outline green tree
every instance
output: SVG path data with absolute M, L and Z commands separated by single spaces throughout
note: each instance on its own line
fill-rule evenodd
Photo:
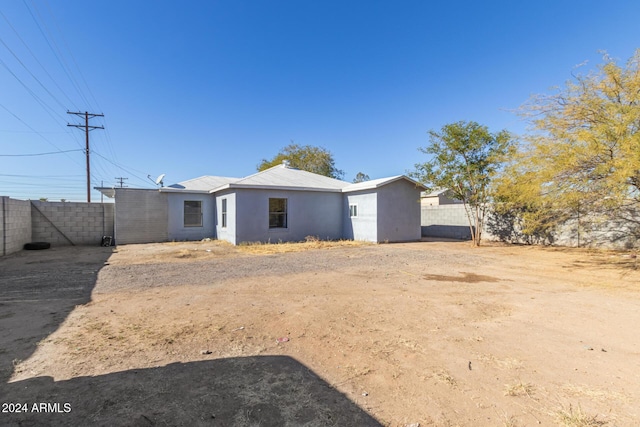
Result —
M 429 161 L 415 165 L 416 169 L 411 175 L 422 183 L 431 191 L 442 188 L 449 188 L 456 198 L 462 201 L 466 211 L 474 246 L 480 246 L 485 215 L 491 198 L 491 182 L 506 158 L 514 150 L 514 138 L 505 130 L 494 134 L 490 133 L 487 127 L 474 122 L 462 121 L 446 125 L 439 131 L 429 130 L 430 144 L 419 151 L 432 156 Z
M 336 168 L 334 159 L 332 154 L 325 148 L 307 145 L 303 146 L 292 143 L 281 149 L 277 155 L 270 160 L 263 159 L 257 167 L 258 172 L 280 164 L 284 161 L 288 161 L 290 166 L 299 169 L 337 179 L 342 179 L 344 175 L 343 171 Z
M 514 163 L 508 169 L 507 177 L 499 190 L 505 200 L 513 206 L 523 207 L 525 200 L 534 207 L 538 217 L 547 220 L 537 224 L 533 221 L 524 227 L 533 230 L 547 227 L 570 218 L 585 221 L 601 221 L 605 218 L 622 219 L 640 238 L 640 225 L 637 218 L 640 202 L 640 48 L 623 67 L 605 54 L 603 63 L 596 70 L 584 75 L 579 74 L 552 94 L 535 96 L 522 107 L 522 114 L 530 120 L 534 129 L 526 138 L 526 144 Z
M 358 172 L 355 177 L 353 181 L 353 183 L 358 183 L 368 181 L 370 180 L 370 178 L 367 174 L 360 172 Z

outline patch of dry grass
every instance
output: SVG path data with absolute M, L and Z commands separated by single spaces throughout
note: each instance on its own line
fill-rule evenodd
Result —
M 595 427 L 607 425 L 607 421 L 598 419 L 598 415 L 590 415 L 585 413 L 579 404 L 577 408 L 574 408 L 570 403 L 568 410 L 563 408 L 556 412 L 556 417 L 560 425 L 567 427 Z
M 440 370 L 432 375 L 432 377 L 436 379 L 436 380 L 453 388 L 457 388 L 457 383 L 456 379 L 449 374 L 450 373 L 445 370 Z
M 240 254 L 249 255 L 265 255 L 323 249 L 327 249 L 347 247 L 355 247 L 374 244 L 369 242 L 344 240 L 334 241 L 320 240 L 313 236 L 308 236 L 305 242 L 273 242 L 269 243 L 257 242 L 244 242 L 236 246 L 226 241 L 218 240 L 210 240 L 183 242 L 172 242 L 145 244 L 127 245 L 119 247 L 110 260 L 110 264 L 119 264 L 126 260 L 126 264 L 141 264 L 163 262 L 179 262 L 210 259 Z
M 273 254 L 295 252 L 310 250 L 325 249 L 348 247 L 357 247 L 365 245 L 370 245 L 373 243 L 360 241 L 342 240 L 334 241 L 326 240 L 320 240 L 312 236 L 308 236 L 305 242 L 280 242 L 276 243 L 250 242 L 244 242 L 237 246 L 237 251 L 244 253 L 260 255 L 265 254 Z
M 523 383 L 519 381 L 514 384 L 506 384 L 504 394 L 506 396 L 527 396 L 531 398 L 534 390 L 534 386 L 528 383 Z
M 594 400 L 605 401 L 613 399 L 621 402 L 625 402 L 629 400 L 629 397 L 624 394 L 614 391 L 597 389 L 586 385 L 566 384 L 562 388 L 565 393 L 575 396 L 584 396 Z

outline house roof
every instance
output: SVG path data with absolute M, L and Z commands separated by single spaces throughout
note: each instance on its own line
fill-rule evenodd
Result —
M 436 197 L 442 195 L 444 195 L 450 190 L 445 188 L 446 189 L 437 189 L 429 193 L 426 192 L 426 191 L 421 194 L 421 197 Z
M 377 179 L 358 183 L 350 184 L 342 189 L 343 192 L 349 192 L 365 190 L 373 189 L 378 188 L 384 185 L 394 182 L 398 180 L 405 180 L 415 185 L 417 188 L 424 189 L 423 185 L 403 175 L 398 175 L 392 177 Z
M 398 180 L 405 180 L 419 188 L 424 189 L 422 185 L 404 175 L 400 175 L 367 181 L 355 184 L 294 168 L 281 164 L 244 178 L 240 178 L 213 176 L 203 176 L 168 186 L 160 188 L 160 192 L 172 192 L 215 193 L 226 189 L 239 188 L 266 189 L 295 190 L 333 192 L 348 192 L 375 189 Z M 114 197 L 116 189 L 97 188 L 109 197 Z
M 240 180 L 241 178 L 228 177 L 214 176 L 202 176 L 197 178 L 196 178 L 180 182 L 180 183 L 170 185 L 165 188 L 172 188 L 184 190 L 209 191 L 214 188 L 233 182 Z
M 272 188 L 315 191 L 326 191 L 339 192 L 350 183 L 294 168 L 281 164 L 236 181 L 227 183 L 215 188 L 211 189 L 211 193 L 230 188 Z

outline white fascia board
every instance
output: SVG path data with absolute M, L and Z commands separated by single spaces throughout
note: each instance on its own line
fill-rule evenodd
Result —
M 382 179 L 374 180 L 367 182 L 352 184 L 344 188 L 341 192 L 350 192 L 370 190 L 376 189 L 399 180 L 403 179 L 415 185 L 418 189 L 424 190 L 425 188 L 423 185 L 403 175 L 392 177 L 386 179 Z
M 339 189 L 322 188 L 312 187 L 304 187 L 282 186 L 256 185 L 247 185 L 230 183 L 209 191 L 211 193 L 215 193 L 223 190 L 230 189 L 248 189 L 271 190 L 298 191 L 330 192 L 340 193 L 343 190 Z
M 99 191 L 100 192 L 105 196 L 109 198 L 114 198 L 115 196 L 115 188 L 113 187 L 94 187 L 94 189 Z
M 209 194 L 210 192 L 206 190 L 196 190 L 180 189 L 165 187 L 163 187 L 159 189 L 160 192 L 173 193 L 190 193 L 205 194 Z

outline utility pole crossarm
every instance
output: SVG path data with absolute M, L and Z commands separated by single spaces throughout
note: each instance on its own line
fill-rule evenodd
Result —
M 100 117 L 104 117 L 104 114 L 100 114 L 84 112 L 73 112 L 67 111 L 67 114 L 71 114 L 76 115 L 81 117 L 84 116 L 85 120 L 85 125 L 73 124 L 66 124 L 69 126 L 79 128 L 84 128 L 86 137 L 86 147 L 85 151 L 86 157 L 87 187 L 87 202 L 91 202 L 90 189 L 90 161 L 89 138 L 89 131 L 96 129 L 104 129 L 104 126 L 89 126 L 89 118 Z

